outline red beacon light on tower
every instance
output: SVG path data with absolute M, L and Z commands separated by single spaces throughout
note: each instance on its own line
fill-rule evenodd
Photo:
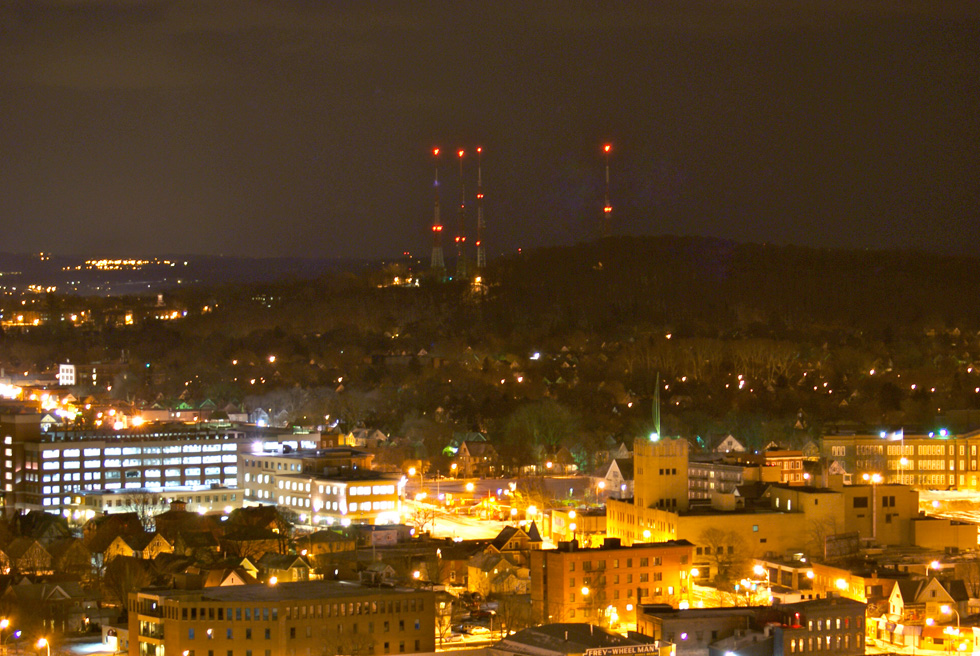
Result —
M 434 148 L 433 150 L 433 154 L 434 156 L 438 156 L 440 152 L 440 149 L 438 148 Z
M 605 153 L 609 153 L 611 150 L 611 146 L 610 144 L 606 144 L 603 146 L 603 150 Z

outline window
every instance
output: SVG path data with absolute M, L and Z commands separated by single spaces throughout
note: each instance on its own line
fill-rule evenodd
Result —
M 868 508 L 868 497 L 855 497 L 853 500 L 853 508 Z

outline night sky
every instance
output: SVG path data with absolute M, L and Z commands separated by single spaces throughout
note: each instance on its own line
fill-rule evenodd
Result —
M 980 240 L 980 2 L 822 0 L 791 2 L 648 0 L 641 2 L 335 2 L 307 0 L 165 1 L 11 0 L 0 7 L 0 251 L 91 255 L 214 254 L 262 256 L 393 256 L 405 251 L 429 257 L 434 145 L 449 153 L 482 145 L 488 254 L 588 240 L 598 235 L 602 203 L 603 141 L 613 142 L 612 191 L 617 233 L 702 235 L 746 241 L 839 247 L 914 248 L 940 253 L 975 254 Z M 456 157 L 442 160 L 443 223 L 454 230 L 459 187 Z M 469 203 L 473 203 L 474 160 L 466 158 Z

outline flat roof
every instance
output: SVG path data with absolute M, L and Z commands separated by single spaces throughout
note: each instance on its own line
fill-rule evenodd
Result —
M 301 582 L 284 582 L 276 585 L 254 584 L 212 587 L 201 590 L 178 590 L 174 589 L 146 590 L 141 593 L 175 601 L 228 602 L 267 602 L 300 601 L 333 598 L 341 599 L 372 595 L 397 596 L 426 592 L 425 590 L 401 587 L 384 587 L 368 586 L 358 583 L 342 581 L 303 581 Z

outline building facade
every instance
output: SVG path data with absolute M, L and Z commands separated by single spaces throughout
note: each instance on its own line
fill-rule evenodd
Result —
M 945 430 L 938 433 L 922 435 L 906 435 L 902 432 L 855 435 L 826 435 L 821 438 L 821 456 L 837 462 L 856 481 L 862 480 L 864 475 L 879 475 L 884 484 L 904 484 L 923 489 L 980 490 L 980 430 L 954 436 Z
M 311 581 L 265 585 L 220 586 L 201 590 L 159 590 L 131 593 L 129 599 L 130 656 L 161 656 L 179 654 L 190 656 L 362 656 L 435 651 L 435 592 L 404 588 L 370 587 L 352 583 L 329 581 Z
M 531 587 L 532 621 L 539 623 L 564 622 L 590 622 L 614 627 L 621 623 L 631 624 L 635 622 L 635 610 L 638 603 L 666 603 L 676 607 L 682 601 L 689 600 L 691 591 L 690 571 L 694 555 L 694 545 L 686 540 L 679 540 L 622 547 L 618 540 L 609 539 L 603 547 L 580 549 L 575 542 L 560 544 L 557 550 L 531 551 Z
M 352 449 L 327 449 L 316 453 L 278 454 L 253 453 L 242 457 L 242 473 L 245 502 L 255 504 L 275 504 L 294 510 L 302 523 L 318 526 L 400 523 L 406 482 L 403 475 L 381 473 L 362 468 L 358 463 L 371 461 L 360 458 L 357 454 L 362 453 Z M 325 467 L 322 463 L 328 458 L 323 451 L 337 451 L 354 452 L 344 460 L 348 466 L 336 466 L 342 460 L 330 459 L 333 464 Z

